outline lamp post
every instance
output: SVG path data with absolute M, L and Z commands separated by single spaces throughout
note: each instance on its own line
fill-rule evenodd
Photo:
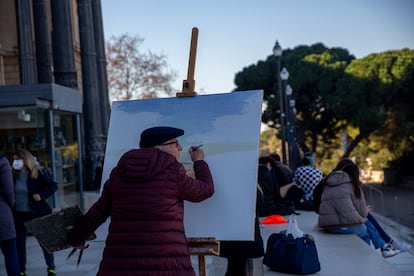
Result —
M 299 155 L 297 139 L 296 132 L 296 101 L 293 99 L 291 99 L 289 104 L 292 112 L 292 118 L 291 122 L 292 126 L 291 132 L 292 136 L 292 162 L 290 167 L 293 171 L 294 170 L 296 169 L 296 165 L 299 161 Z
M 282 89 L 281 76 L 280 68 L 281 64 L 282 49 L 277 40 L 273 48 L 273 53 L 276 58 L 277 64 L 277 82 L 278 86 L 279 102 L 279 113 L 280 129 L 280 133 L 282 140 L 281 144 L 282 150 L 282 161 L 285 165 L 286 163 L 286 153 L 285 142 L 286 140 L 285 136 L 284 115 L 284 109 L 283 107 L 284 105 Z
M 287 148 L 288 164 L 291 168 L 293 163 L 292 148 L 292 140 L 293 136 L 292 135 L 292 116 L 291 109 L 290 105 L 291 97 L 293 90 L 289 84 L 288 83 L 285 87 L 285 104 L 286 124 L 286 130 L 287 144 Z
M 283 135 L 283 148 L 281 149 L 285 149 L 285 153 L 286 152 L 286 148 L 289 149 L 288 138 L 288 122 L 287 117 L 289 113 L 287 101 L 286 91 L 287 85 L 287 81 L 289 77 L 289 73 L 285 67 L 281 70 L 280 77 L 283 84 L 282 94 L 281 98 L 282 106 L 282 115 Z M 285 164 L 288 164 L 290 160 L 288 160 L 289 156 L 286 157 L 284 161 Z

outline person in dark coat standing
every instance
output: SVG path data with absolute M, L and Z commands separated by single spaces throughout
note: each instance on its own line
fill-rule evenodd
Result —
M 40 169 L 39 165 L 35 157 L 28 151 L 24 149 L 18 149 L 13 155 L 13 164 L 12 162 L 15 195 L 16 199 L 14 215 L 15 224 L 17 235 L 17 247 L 21 271 L 20 275 L 26 275 L 26 241 L 27 229 L 24 223 L 37 218 L 50 214 L 52 211 L 46 200 L 56 192 L 57 188 L 57 183 L 48 175 L 46 171 Z M 56 275 L 54 259 L 53 253 L 50 253 L 40 244 L 44 256 L 47 267 L 47 275 L 50 276 Z
M 100 197 L 67 235 L 67 240 L 73 247 L 84 248 L 85 240 L 109 217 L 111 218 L 105 247 L 97 275 L 102 276 L 131 275 L 194 276 L 195 272 L 192 266 L 183 223 L 184 211 L 184 200 L 195 202 L 200 202 L 212 196 L 214 192 L 214 185 L 208 165 L 204 160 L 204 151 L 199 147 L 191 147 L 188 151 L 191 157 L 195 174 L 195 178 L 188 176 L 184 167 L 179 161 L 182 147 L 176 138 L 184 134 L 184 130 L 171 127 L 154 127 L 142 131 L 140 139 L 140 149 L 132 149 L 124 154 L 112 170 L 109 178 L 105 183 Z
M 12 211 L 15 201 L 13 183 L 12 173 L 10 164 L 6 157 L 0 155 L 0 247 L 3 254 L 7 273 L 8 276 L 16 276 L 20 275 L 20 268 L 18 258 L 16 243 L 16 234 Z
M 263 192 L 257 183 L 256 204 L 256 212 L 254 230 L 254 241 L 232 241 L 226 240 L 220 241 L 220 257 L 227 258 L 227 267 L 226 271 L 225 276 L 244 276 L 248 274 L 247 270 L 249 263 L 249 259 L 263 257 L 264 255 L 264 249 L 263 240 L 260 231 L 260 226 L 258 218 L 258 211 L 261 207 L 263 203 Z

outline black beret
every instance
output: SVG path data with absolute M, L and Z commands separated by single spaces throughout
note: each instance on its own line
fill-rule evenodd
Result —
M 145 130 L 141 133 L 140 142 L 139 146 L 141 147 L 139 148 L 148 148 L 160 145 L 171 139 L 184 135 L 184 130 L 172 127 L 161 126 L 159 127 L 155 127 L 149 128 Z

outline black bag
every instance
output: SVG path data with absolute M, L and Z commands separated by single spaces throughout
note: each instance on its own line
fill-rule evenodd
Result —
M 285 273 L 303 275 L 312 274 L 320 271 L 320 264 L 315 243 L 313 237 L 310 235 L 305 234 L 300 238 L 295 238 L 290 234 L 287 235 L 282 233 L 272 233 L 267 242 L 266 252 L 262 262 L 272 270 Z

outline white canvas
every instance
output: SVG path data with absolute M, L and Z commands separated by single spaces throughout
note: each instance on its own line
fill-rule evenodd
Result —
M 133 148 L 138 148 L 140 134 L 144 129 L 155 126 L 170 126 L 185 129 L 185 135 L 178 138 L 183 148 L 181 155 L 181 162 L 186 165 L 191 163 L 188 151 L 188 147 L 202 144 L 205 155 L 205 160 L 209 165 L 212 173 L 215 186 L 215 194 L 210 198 L 200 203 L 185 202 L 185 227 L 187 237 L 213 237 L 219 240 L 254 240 L 254 225 L 260 128 L 263 91 L 259 90 L 209 95 L 201 95 L 193 97 L 183 97 L 113 102 L 105 158 L 102 181 L 105 181 L 123 153 Z

